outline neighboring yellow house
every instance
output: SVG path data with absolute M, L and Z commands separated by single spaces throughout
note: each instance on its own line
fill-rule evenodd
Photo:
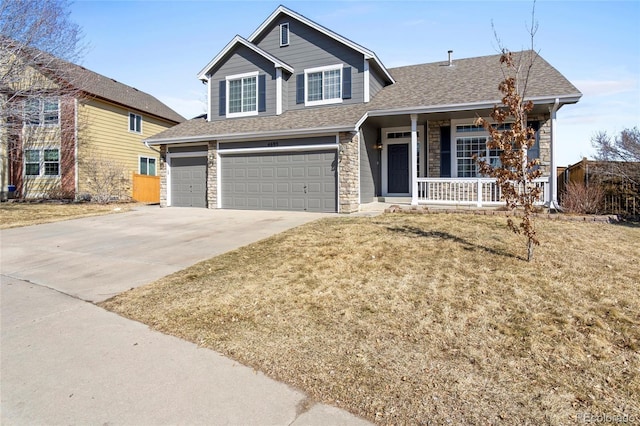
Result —
M 49 58 L 55 66 L 43 67 L 42 75 L 53 81 L 50 90 L 43 90 L 39 95 L 13 96 L 14 101 L 23 111 L 13 122 L 19 122 L 4 135 L 7 140 L 3 141 L 5 161 L 2 174 L 11 195 L 22 198 L 96 198 L 107 193 L 110 198 L 127 198 L 133 195 L 132 175 L 159 175 L 160 152 L 146 146 L 142 140 L 184 121 L 183 117 L 151 95 L 79 66 L 54 58 Z M 63 70 L 54 74 L 50 69 Z M 66 87 L 64 91 L 56 90 L 60 87 Z

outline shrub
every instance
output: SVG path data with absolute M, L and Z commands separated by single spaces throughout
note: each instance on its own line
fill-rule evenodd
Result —
M 581 182 L 569 182 L 567 188 L 562 197 L 564 209 L 569 213 L 582 214 L 597 214 L 602 212 L 604 196 L 604 191 L 600 185 L 596 184 L 586 185 Z

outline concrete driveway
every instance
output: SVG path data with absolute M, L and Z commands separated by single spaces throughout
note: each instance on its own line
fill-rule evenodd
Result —
M 213 256 L 322 217 L 318 214 L 281 212 L 255 212 L 175 208 L 161 209 L 152 205 L 130 212 L 0 231 L 1 249 L 1 310 L 0 421 L 3 425 L 22 424 L 113 424 L 159 425 L 170 424 L 259 425 L 368 424 L 362 420 L 336 408 L 308 400 L 306 395 L 207 349 L 148 329 L 145 325 L 119 317 L 90 303 L 104 300 L 122 291 L 144 284 Z

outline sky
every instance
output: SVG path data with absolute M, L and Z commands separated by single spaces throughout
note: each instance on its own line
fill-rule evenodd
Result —
M 80 64 L 94 71 L 151 94 L 188 119 L 206 112 L 206 88 L 197 78 L 198 72 L 223 49 L 236 34 L 248 38 L 280 4 L 375 52 L 386 68 L 447 60 L 447 50 L 453 50 L 454 59 L 497 54 L 501 45 L 513 51 L 531 48 L 532 1 L 265 1 L 97 1 L 77 0 L 71 6 L 71 19 L 81 27 L 86 48 Z M 640 1 L 576 1 L 538 0 L 535 5 L 537 27 L 533 47 L 583 93 L 579 104 L 563 106 L 557 113 L 556 152 L 558 165 L 569 165 L 595 154 L 590 141 L 598 131 L 616 135 L 625 128 L 640 127 Z

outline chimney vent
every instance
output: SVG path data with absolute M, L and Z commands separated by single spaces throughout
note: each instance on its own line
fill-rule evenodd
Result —
M 453 66 L 452 60 L 453 62 L 452 56 L 453 50 L 448 50 L 448 58 L 449 66 Z

